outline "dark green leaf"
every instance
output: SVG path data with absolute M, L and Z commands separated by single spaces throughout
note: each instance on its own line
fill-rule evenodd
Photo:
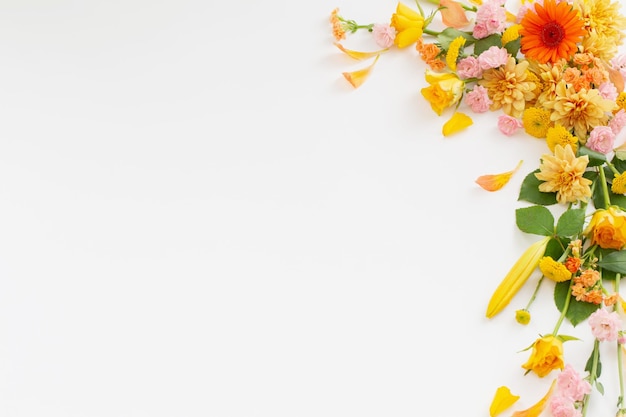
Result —
M 585 209 L 569 209 L 564 212 L 560 217 L 557 222 L 556 231 L 557 236 L 566 237 L 570 237 L 581 233 L 584 225 L 585 217 Z
M 620 251 L 616 250 L 616 251 L 611 252 L 601 258 L 597 265 L 604 269 L 622 274 L 626 274 L 626 251 Z
M 521 42 L 521 38 L 518 38 L 518 39 L 508 42 L 504 47 L 509 53 L 511 56 L 516 57 L 519 51 Z
M 565 281 L 567 282 L 556 283 L 554 293 L 554 300 L 558 310 L 562 312 L 565 305 L 566 298 L 570 297 L 569 305 L 566 314 L 566 318 L 570 321 L 573 326 L 575 326 L 587 319 L 591 314 L 599 308 L 599 305 L 578 301 L 570 295 L 570 281 Z
M 518 200 L 540 205 L 545 206 L 552 205 L 557 203 L 556 197 L 556 193 L 552 192 L 550 193 L 540 192 L 538 188 L 542 181 L 538 180 L 534 174 L 540 171 L 537 169 L 526 176 L 522 183 Z
M 595 180 L 593 186 L 593 191 L 592 198 L 594 206 L 598 209 L 607 209 L 607 205 L 606 205 L 601 177 L 598 175 Z
M 501 38 L 501 34 L 493 34 L 489 36 L 476 41 L 474 48 L 474 54 L 479 55 L 488 49 L 493 46 L 502 47 Z
M 569 239 L 558 238 L 556 239 L 551 239 L 548 244 L 544 253 L 544 256 L 549 256 L 555 259 L 559 259 L 564 252 L 564 248 L 566 248 L 570 241 Z
M 515 211 L 516 217 L 516 223 L 519 229 L 523 232 L 533 234 L 545 236 L 550 236 L 554 234 L 554 218 L 550 210 L 543 206 L 530 206 L 532 207 L 520 208 Z
M 601 376 L 601 369 L 602 367 L 600 359 L 600 354 L 599 350 L 595 349 L 593 349 L 586 363 L 585 367 L 585 371 L 591 374 L 593 372 L 594 352 L 597 352 L 597 362 L 596 367 L 595 376 L 592 376 L 592 381 L 594 381 Z

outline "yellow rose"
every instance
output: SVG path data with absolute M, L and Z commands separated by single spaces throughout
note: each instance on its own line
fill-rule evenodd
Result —
M 547 335 L 536 340 L 532 347 L 532 352 L 530 357 L 526 363 L 522 365 L 523 368 L 536 373 L 539 377 L 543 377 L 549 374 L 552 370 L 564 368 L 563 353 L 563 344 L 560 339 L 552 335 Z
M 592 245 L 596 244 L 602 248 L 609 249 L 614 249 L 621 250 L 626 244 L 626 213 L 614 205 L 605 210 L 601 209 L 595 211 L 584 233 L 586 236 L 590 237 Z
M 447 108 L 457 103 L 462 97 L 465 83 L 452 73 L 437 73 L 427 69 L 425 77 L 430 86 L 422 89 L 422 94 L 430 104 L 433 110 L 439 115 Z
M 421 14 L 413 10 L 404 4 L 399 2 L 397 5 L 396 11 L 392 16 L 390 25 L 396 29 L 397 33 L 394 40 L 395 45 L 400 48 L 403 48 L 416 42 L 423 35 L 424 18 Z

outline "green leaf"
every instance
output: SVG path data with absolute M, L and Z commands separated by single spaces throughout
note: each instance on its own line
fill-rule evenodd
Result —
M 606 206 L 604 195 L 602 182 L 599 174 L 596 178 L 592 187 L 593 188 L 592 199 L 594 206 L 598 209 L 607 209 L 607 204 Z
M 585 217 L 585 209 L 570 209 L 563 212 L 563 213 L 558 220 L 556 228 L 556 235 L 563 237 L 570 237 L 581 233 L 584 225 Z
M 474 54 L 478 56 L 483 52 L 490 48 L 490 47 L 495 46 L 502 47 L 501 38 L 501 34 L 493 34 L 489 36 L 476 41 L 474 48 Z
M 507 43 L 504 47 L 509 53 L 511 56 L 516 57 L 519 51 L 521 43 L 521 38 L 517 38 L 516 40 L 511 41 Z
M 595 383 L 598 384 L 597 380 L 600 376 L 602 367 L 600 359 L 600 351 L 594 348 L 591 353 L 586 363 L 585 367 L 585 371 L 591 374 L 593 371 L 593 364 L 594 352 L 597 352 L 597 359 L 596 370 L 595 375 L 591 375 L 591 384 Z
M 451 42 L 455 39 L 460 36 L 465 37 L 466 41 L 465 47 L 473 43 L 474 39 L 471 33 L 463 31 L 450 27 L 443 30 L 437 37 L 438 43 L 441 49 L 447 51 Z
M 567 297 L 570 297 L 569 305 L 565 316 L 573 326 L 575 326 L 586 320 L 591 314 L 599 308 L 599 305 L 578 301 L 570 295 L 570 281 L 564 281 L 566 282 L 556 283 L 554 291 L 554 298 L 555 304 L 561 313 L 563 310 Z
M 529 207 L 516 209 L 516 224 L 520 230 L 527 233 L 545 236 L 551 236 L 554 232 L 554 218 L 550 210 L 543 206 L 533 206 Z
M 560 238 L 556 238 L 549 241 L 543 256 L 549 256 L 555 259 L 559 259 L 564 252 L 564 248 L 568 246 L 570 239 Z
M 582 340 L 579 338 L 574 336 L 564 335 L 559 334 L 557 337 L 563 342 L 565 342 L 575 340 Z
M 555 192 L 548 193 L 544 192 L 540 192 L 538 188 L 542 182 L 534 175 L 540 171 L 537 169 L 526 176 L 522 183 L 518 200 L 540 205 L 545 206 L 553 205 L 557 203 Z
M 626 251 L 616 250 L 606 255 L 598 262 L 598 266 L 604 269 L 618 273 L 622 274 L 626 274 Z
M 602 395 L 604 395 L 604 388 L 602 383 L 598 381 L 595 382 L 597 383 L 595 383 L 597 391 Z M 598 363 L 598 370 L 601 369 L 601 365 L 602 364 Z
M 589 159 L 588 167 L 599 166 L 607 162 L 606 156 L 603 154 L 592 150 L 584 146 L 580 146 L 578 151 L 578 155 L 581 156 L 588 155 Z

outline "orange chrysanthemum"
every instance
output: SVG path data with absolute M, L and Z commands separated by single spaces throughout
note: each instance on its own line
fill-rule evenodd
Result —
M 534 9 L 527 12 L 520 23 L 522 27 L 520 31 L 521 37 L 521 51 L 528 59 L 532 59 L 541 63 L 556 62 L 562 58 L 569 59 L 571 55 L 577 52 L 577 44 L 587 32 L 584 28 L 584 22 L 568 2 L 562 1 L 557 4 L 555 0 L 545 0 L 542 5 L 536 3 Z

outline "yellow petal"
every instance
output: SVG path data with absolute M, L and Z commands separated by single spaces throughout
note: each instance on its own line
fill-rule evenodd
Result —
M 376 63 L 380 56 L 381 55 L 377 55 L 372 64 L 362 69 L 351 72 L 346 72 L 342 73 L 346 79 L 354 88 L 358 88 L 366 80 L 370 73 L 373 67 Z
M 477 178 L 475 182 L 479 185 L 484 189 L 491 192 L 499 190 L 503 187 L 508 183 L 512 176 L 520 167 L 523 161 L 521 159 L 517 166 L 514 170 L 499 174 L 495 174 L 483 175 Z
M 515 23 L 517 20 L 517 16 L 514 14 L 508 11 L 506 11 L 506 21 Z
M 377 51 L 369 52 L 363 52 L 351 50 L 346 48 L 342 45 L 338 43 L 334 44 L 342 51 L 349 56 L 354 59 L 361 60 L 373 57 L 379 55 L 384 52 L 386 52 L 389 48 L 382 49 Z
M 403 48 L 413 44 L 422 36 L 423 32 L 422 28 L 409 28 L 404 30 L 397 33 L 394 39 L 395 45 L 399 48 Z
M 501 413 L 508 408 L 514 404 L 520 397 L 512 394 L 509 388 L 505 386 L 500 386 L 497 390 L 493 400 L 490 407 L 490 416 L 494 417 Z
M 532 244 L 522 255 L 516 262 L 496 289 L 493 294 L 489 302 L 486 315 L 489 318 L 493 317 L 505 307 L 528 279 L 537 266 L 546 249 L 547 245 L 551 238 L 549 235 Z
M 538 417 L 542 412 L 551 396 L 556 384 L 556 378 L 552 383 L 548 391 L 544 397 L 535 404 L 526 410 L 514 412 L 511 417 Z
M 460 112 L 455 112 L 451 118 L 443 125 L 442 132 L 445 137 L 463 130 L 473 124 L 473 122 L 471 118 L 465 114 Z

